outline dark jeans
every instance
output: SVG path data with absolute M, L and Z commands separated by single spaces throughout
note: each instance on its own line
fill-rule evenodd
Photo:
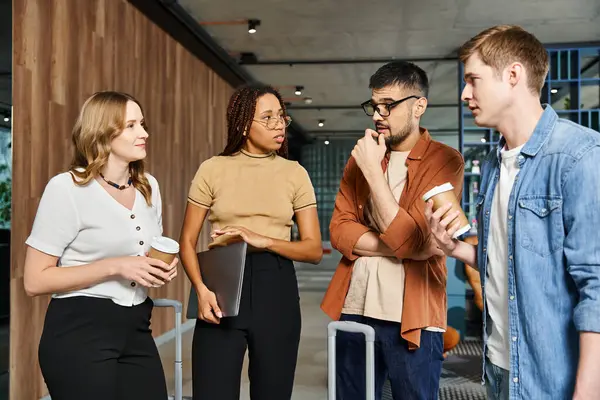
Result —
M 41 370 L 52 400 L 104 400 L 108 399 L 123 400 L 135 399 L 154 400 L 165 400 L 167 396 L 165 378 L 161 362 L 150 328 L 150 319 L 153 307 L 152 299 L 148 298 L 144 303 L 131 307 L 117 305 L 112 300 L 82 296 L 61 299 L 52 299 L 47 310 L 44 327 L 39 346 L 39 359 Z
M 290 400 L 292 393 L 300 338 L 301 322 L 298 288 L 293 262 L 272 253 L 249 253 L 246 262 L 239 314 L 235 317 L 222 318 L 219 325 L 212 324 L 197 320 L 193 339 L 192 352 L 193 398 L 199 400 L 240 400 L 240 383 L 245 352 L 248 348 L 249 364 L 250 396 L 252 400 Z
M 443 358 L 443 333 L 439 332 L 422 331 L 420 348 L 413 351 L 408 350 L 408 343 L 400 337 L 400 323 L 384 321 L 362 316 L 342 314 L 341 320 L 358 322 L 371 326 L 375 329 L 375 388 L 377 400 L 382 399 L 382 389 L 386 378 L 390 380 L 394 400 L 429 400 L 438 398 L 439 383 Z M 366 350 L 364 335 L 355 333 L 338 332 L 336 342 L 337 400 L 361 400 L 366 398 L 365 390 Z
M 485 375 L 487 398 L 491 400 L 509 400 L 509 371 L 495 365 L 491 363 L 489 359 L 486 356 Z

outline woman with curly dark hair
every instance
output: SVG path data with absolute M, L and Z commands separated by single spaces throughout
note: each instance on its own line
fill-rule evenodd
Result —
M 249 351 L 249 374 L 251 399 L 282 400 L 291 398 L 300 337 L 301 321 L 298 290 L 293 261 L 318 263 L 323 255 L 314 190 L 306 170 L 296 162 L 287 159 L 287 141 L 285 129 L 291 122 L 279 93 L 271 87 L 255 85 L 241 87 L 231 97 L 227 112 L 228 142 L 222 153 L 201 164 L 191 185 L 180 241 L 182 264 L 197 293 L 199 314 L 197 319 L 192 348 L 193 390 L 194 399 L 238 400 L 240 396 L 240 381 L 245 351 Z M 207 214 L 212 227 L 213 247 L 243 240 L 248 246 L 239 314 L 234 317 L 223 317 L 214 294 L 202 282 L 196 251 L 197 240 Z M 290 239 L 294 216 L 298 225 L 301 240 L 293 243 Z

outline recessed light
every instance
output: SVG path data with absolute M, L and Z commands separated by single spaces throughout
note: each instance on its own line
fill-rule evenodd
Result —
M 295 93 L 295 95 L 299 96 L 302 94 L 302 90 L 305 88 L 302 86 L 296 86 Z
M 318 122 L 318 126 L 321 127 L 323 127 L 325 122 L 325 120 L 324 119 L 320 119 Z
M 261 21 L 256 19 L 252 19 L 248 20 L 248 32 L 251 34 L 256 33 L 257 29 L 256 29 L 261 23 Z
M 324 143 L 325 145 L 329 145 L 330 144 L 329 140 L 325 140 Z
M 479 140 L 483 143 L 486 143 L 488 141 L 484 138 L 482 138 Z
M 556 94 L 558 91 L 558 89 L 554 88 L 552 90 L 551 88 L 551 93 L 554 94 Z

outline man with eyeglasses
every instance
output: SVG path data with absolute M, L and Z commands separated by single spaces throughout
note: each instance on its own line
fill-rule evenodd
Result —
M 450 182 L 458 197 L 462 194 L 464 164 L 461 154 L 452 148 L 433 140 L 427 130 L 420 126 L 420 121 L 427 108 L 428 78 L 421 68 L 409 62 L 392 62 L 381 67 L 370 79 L 372 98 L 362 104 L 365 113 L 372 117 L 376 130 L 368 129 L 357 143 L 345 168 L 330 225 L 331 243 L 343 256 L 322 302 L 322 308 L 332 319 L 358 322 L 372 326 L 376 331 L 375 361 L 376 398 L 381 399 L 384 380 L 389 377 L 394 399 L 437 399 L 443 356 L 443 333 L 446 328 L 446 285 L 447 273 L 444 256 L 432 237 L 424 215 L 423 195 L 433 187 Z M 365 338 L 359 334 L 339 332 L 337 336 L 337 399 L 365 399 Z

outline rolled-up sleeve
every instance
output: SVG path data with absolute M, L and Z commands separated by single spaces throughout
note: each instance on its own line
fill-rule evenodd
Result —
M 212 164 L 213 166 L 212 158 L 203 162 L 198 169 L 189 188 L 188 198 L 188 202 L 203 208 L 210 209 L 214 199 L 211 180 L 212 174 Z
M 564 243 L 564 252 L 567 264 L 567 270 L 575 283 L 579 294 L 579 300 L 574 311 L 574 323 L 577 330 L 600 333 L 600 241 L 596 240 L 600 223 L 600 170 L 598 166 L 600 162 L 600 147 L 596 146 L 589 151 L 578 161 L 568 173 L 563 188 L 563 210 L 566 235 Z
M 448 182 L 452 184 L 455 189 L 455 194 L 459 200 L 462 195 L 462 191 L 464 175 L 464 162 L 459 153 L 455 153 L 444 162 L 434 174 L 426 185 L 423 185 L 424 190 L 419 194 L 419 197 L 411 207 L 410 212 L 400 207 L 396 216 L 386 230 L 380 236 L 381 240 L 394 252 L 395 256 L 399 259 L 411 258 L 414 254 L 420 251 L 422 246 L 426 243 L 430 232 L 424 213 L 425 203 L 421 198 L 428 191 L 434 187 Z
M 61 257 L 65 249 L 76 237 L 79 233 L 80 225 L 78 210 L 73 199 L 68 182 L 70 176 L 65 178 L 65 175 L 60 175 L 51 179 L 47 185 L 41 198 L 30 235 L 27 239 L 25 243 L 29 246 L 41 252 L 57 257 Z
M 353 253 L 354 247 L 361 236 L 370 230 L 368 227 L 360 223 L 356 210 L 357 204 L 355 188 L 356 176 L 358 168 L 353 158 L 350 158 L 345 168 L 336 199 L 333 214 L 330 223 L 330 238 L 332 246 L 351 262 L 360 257 Z

